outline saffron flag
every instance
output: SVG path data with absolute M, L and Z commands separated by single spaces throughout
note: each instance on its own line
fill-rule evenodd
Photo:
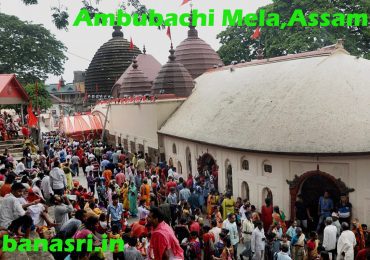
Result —
M 252 36 L 251 34 L 251 39 L 255 40 L 256 39 L 260 38 L 261 34 L 260 29 L 260 27 L 257 27 L 253 34 Z
M 180 5 L 182 6 L 186 4 L 192 0 L 183 0 L 182 4 Z
M 172 42 L 171 29 L 170 31 L 170 26 L 168 26 L 166 34 L 169 38 Z
M 130 40 L 130 44 L 129 49 L 132 50 L 134 49 L 134 46 L 133 41 L 131 36 Z
M 37 124 L 37 117 L 34 115 L 32 107 L 32 102 L 30 102 L 27 108 L 28 118 L 28 126 L 31 127 L 36 126 Z
M 62 82 L 60 79 L 57 86 L 57 89 L 59 92 L 62 86 Z

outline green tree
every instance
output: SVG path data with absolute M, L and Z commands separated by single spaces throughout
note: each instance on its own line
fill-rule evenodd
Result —
M 256 58 L 256 51 L 259 45 L 264 49 L 264 57 L 268 58 L 273 57 L 310 51 L 330 45 L 335 44 L 338 39 L 344 39 L 344 46 L 353 56 L 361 56 L 370 60 L 370 27 L 306 27 L 304 28 L 299 25 L 292 27 L 286 27 L 283 31 L 276 27 L 262 27 L 260 41 L 249 38 L 257 27 L 235 26 L 230 26 L 216 36 L 221 44 L 218 53 L 225 64 L 229 64 L 234 60 L 239 61 L 242 59 L 249 61 Z M 348 0 L 315 1 L 309 0 L 274 0 L 272 4 L 260 8 L 256 13 L 259 14 L 260 9 L 265 9 L 267 13 L 279 13 L 281 22 L 288 22 L 295 9 L 302 9 L 306 17 L 311 13 L 322 13 L 326 12 L 331 14 L 336 13 L 370 13 L 370 1 L 366 0 L 360 0 L 356 1 Z
M 63 29 L 67 30 L 69 25 L 69 14 L 67 8 L 60 4 L 60 0 L 59 1 L 59 6 L 55 6 L 51 8 L 52 12 L 52 18 L 53 22 L 58 29 Z M 129 11 L 128 9 L 132 10 L 132 13 L 143 14 L 148 14 L 148 11 L 145 5 L 141 4 L 140 0 L 120 0 L 119 4 L 119 8 L 125 11 Z M 92 19 L 96 14 L 101 13 L 98 8 L 101 1 L 103 0 L 94 0 L 96 1 L 88 0 L 80 0 L 81 4 L 81 8 L 86 8 L 89 12 Z M 21 0 L 27 5 L 34 5 L 38 4 L 38 0 Z
M 32 24 L 20 20 L 16 17 L 0 13 L 0 73 L 15 73 L 22 83 L 32 83 L 38 80 L 45 80 L 48 74 L 61 75 L 64 70 L 63 65 L 67 58 L 64 54 L 66 47 L 59 41 L 46 29 L 42 25 Z
M 51 108 L 50 107 L 52 106 L 51 98 L 49 93 L 46 89 L 44 84 L 38 81 L 37 86 L 37 91 L 36 88 L 36 83 L 28 84 L 24 87 L 31 100 L 33 108 L 37 109 L 38 106 L 41 109 L 39 110 Z

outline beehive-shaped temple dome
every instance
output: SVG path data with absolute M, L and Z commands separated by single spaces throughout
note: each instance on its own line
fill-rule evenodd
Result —
M 102 45 L 95 54 L 86 72 L 85 86 L 88 94 L 101 94 L 105 95 L 111 92 L 112 87 L 116 81 L 121 75 L 130 65 L 133 57 L 141 53 L 141 51 L 135 45 L 133 49 L 130 48 L 130 42 L 123 38 L 123 33 L 120 26 L 114 26 L 114 31 L 112 34 L 112 39 Z
M 122 97 L 126 95 L 132 96 L 135 95 L 141 95 L 150 94 L 152 85 L 148 78 L 149 77 L 144 76 L 146 75 L 138 68 L 137 59 L 135 58 L 134 57 L 132 67 L 129 67 L 127 72 L 125 72 L 125 76 L 124 76 L 122 85 L 119 91 L 119 96 Z
M 209 69 L 214 68 L 215 65 L 219 65 L 223 63 L 216 51 L 212 49 L 210 45 L 203 40 L 198 37 L 198 32 L 192 24 L 192 17 L 190 14 L 188 37 L 180 43 L 177 47 L 175 51 L 176 60 L 181 63 L 182 63 L 192 76 L 194 80 L 195 79 Z
M 186 97 L 190 95 L 194 86 L 194 82 L 192 77 L 188 71 L 181 63 L 177 62 L 174 54 L 174 50 L 172 44 L 171 45 L 169 60 L 165 65 L 163 65 L 156 78 L 153 85 L 152 90 L 152 94 L 174 94 L 179 97 Z

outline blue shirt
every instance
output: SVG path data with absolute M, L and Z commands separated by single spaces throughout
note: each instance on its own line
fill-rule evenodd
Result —
M 327 216 L 331 216 L 331 211 L 333 208 L 333 203 L 332 199 L 329 198 L 325 199 L 324 198 L 322 195 L 319 200 L 319 204 L 321 215 Z
M 120 221 L 121 219 L 122 214 L 124 210 L 123 211 L 123 207 L 122 203 L 118 203 L 116 207 L 113 205 L 109 205 L 107 209 L 109 215 L 110 213 L 111 217 L 111 221 Z

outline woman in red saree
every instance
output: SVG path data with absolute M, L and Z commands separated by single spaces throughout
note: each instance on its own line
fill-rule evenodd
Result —
M 272 215 L 273 223 L 274 224 L 275 224 L 279 223 L 282 229 L 284 234 L 286 233 L 285 215 L 282 211 L 281 212 L 278 206 L 274 206 L 276 207 L 273 207 L 273 211 L 274 211 Z
M 267 205 L 263 205 L 261 209 L 261 220 L 263 223 L 264 228 L 265 232 L 267 232 L 272 224 L 272 221 L 273 207 L 269 198 L 266 198 L 265 200 L 265 204 Z

